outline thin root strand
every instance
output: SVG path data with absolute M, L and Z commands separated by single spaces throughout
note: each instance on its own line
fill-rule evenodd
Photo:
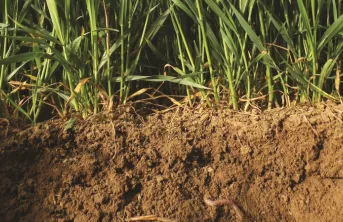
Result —
M 239 220 L 242 221 L 244 220 L 244 214 L 241 209 L 236 205 L 234 201 L 227 199 L 214 200 L 210 200 L 206 198 L 204 198 L 204 202 L 209 206 L 216 207 L 218 206 L 229 205 L 233 208 L 236 213 Z

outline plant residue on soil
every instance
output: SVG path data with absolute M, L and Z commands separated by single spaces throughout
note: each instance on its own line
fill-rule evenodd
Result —
M 220 111 L 194 109 L 190 110 L 185 109 L 142 117 L 137 115 L 129 108 L 120 112 L 98 114 L 85 120 L 76 120 L 73 126 L 66 127 L 69 121 L 59 120 L 51 120 L 32 127 L 17 126 L 12 122 L 1 128 L 0 161 L 0 215 L 1 221 L 128 221 L 141 218 L 154 218 L 161 221 L 343 221 L 343 106 L 324 103 L 315 106 L 304 105 L 286 108 L 281 108 L 263 112 L 240 113 L 226 110 Z

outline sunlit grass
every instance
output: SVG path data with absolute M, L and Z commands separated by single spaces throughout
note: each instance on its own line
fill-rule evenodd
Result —
M 252 0 L 151 0 L 147 1 L 129 0 L 64 0 L 35 0 L 29 1 L 5 0 L 1 2 L 0 43 L 0 100 L 4 105 L 0 108 L 9 107 L 9 113 L 20 113 L 36 123 L 44 107 L 50 107 L 61 117 L 74 113 L 85 116 L 107 109 L 114 109 L 113 104 L 124 103 L 142 93 L 147 93 L 147 88 L 158 87 L 157 83 L 164 82 L 163 94 L 185 95 L 184 103 L 191 105 L 202 102 L 213 108 L 223 104 L 228 108 L 247 110 L 252 107 L 271 108 L 279 105 L 286 106 L 292 103 L 309 101 L 319 102 L 325 99 L 340 101 L 343 40 L 342 0 L 319 1 L 315 0 L 280 1 Z

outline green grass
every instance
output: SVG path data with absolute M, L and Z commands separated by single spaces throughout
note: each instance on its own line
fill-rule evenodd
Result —
M 101 111 L 115 108 L 113 104 L 124 103 L 142 93 L 148 93 L 150 88 L 159 89 L 166 95 L 177 96 L 184 96 L 184 102 L 191 106 L 204 102 L 210 107 L 216 107 L 225 103 L 227 108 L 248 110 L 252 107 L 272 108 L 278 105 L 287 106 L 294 102 L 310 101 L 314 103 L 329 99 L 335 101 L 341 101 L 340 92 L 343 43 L 343 0 L 299 0 L 295 1 L 277 0 L 151 0 L 147 1 L 129 0 L 2 0 L 0 11 L 2 17 L 0 23 L 0 96 L 2 113 L 23 115 L 36 124 L 45 107 L 50 107 L 61 117 L 74 113 L 84 117 Z

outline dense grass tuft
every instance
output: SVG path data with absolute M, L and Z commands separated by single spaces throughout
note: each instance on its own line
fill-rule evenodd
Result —
M 44 107 L 51 107 L 60 117 L 72 112 L 85 116 L 106 109 L 113 109 L 113 102 L 124 103 L 140 94 L 149 93 L 148 88 L 157 88 L 167 95 L 185 95 L 183 102 L 192 105 L 203 101 L 209 106 L 214 107 L 223 103 L 236 110 L 255 106 L 272 108 L 277 105 L 286 106 L 294 102 L 319 102 L 325 99 L 340 101 L 343 40 L 343 0 L 299 0 L 295 1 L 279 0 L 152 0 L 146 1 L 128 0 L 2 0 L 0 8 L 1 19 L 0 28 L 0 96 L 2 113 L 20 113 L 35 123 L 40 115 Z M 160 83 L 164 83 L 162 88 L 158 88 Z M 170 98 L 175 104 L 179 102 Z

